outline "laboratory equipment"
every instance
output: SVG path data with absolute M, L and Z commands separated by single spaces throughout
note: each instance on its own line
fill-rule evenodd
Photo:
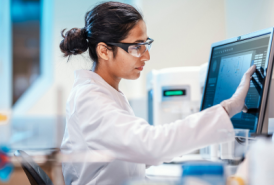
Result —
M 183 184 L 187 185 L 196 184 L 207 185 L 205 184 L 216 185 L 221 185 L 225 184 L 225 179 L 224 164 L 220 163 L 204 162 L 205 163 L 189 162 L 182 166 L 183 170 L 182 174 L 182 178 Z
M 234 129 L 235 136 L 235 140 L 230 142 L 222 143 L 220 145 L 220 159 L 231 159 L 239 161 L 241 161 L 245 155 L 248 149 L 249 143 L 249 130 L 245 129 Z
M 201 97 L 200 80 L 200 66 L 193 67 L 183 67 L 169 68 L 158 70 L 153 70 L 148 74 L 147 79 L 148 105 L 148 122 L 152 125 L 161 125 L 166 123 L 170 123 L 176 120 L 181 119 L 191 114 L 199 111 Z
M 250 84 L 250 88 L 245 101 L 246 105 L 251 111 L 247 113 L 240 113 L 231 118 L 231 120 L 235 129 L 242 129 L 244 137 L 241 138 L 237 137 L 237 130 L 235 130 L 235 134 L 236 138 L 234 142 L 218 144 L 209 146 L 200 150 L 201 155 L 206 159 L 215 160 L 221 159 L 238 160 L 244 155 L 248 145 L 248 141 L 255 141 L 248 136 L 255 136 L 253 134 L 268 133 L 268 118 L 273 116 L 271 109 L 273 106 L 273 96 L 271 96 L 274 92 L 273 85 L 271 90 L 272 77 L 273 55 L 273 28 L 263 30 L 212 44 L 210 56 L 202 102 L 201 109 L 202 110 L 220 103 L 224 100 L 230 98 L 235 91 L 239 84 L 242 76 L 249 67 L 254 64 L 258 67 L 254 74 Z
M 226 132 L 230 133 L 236 136 L 234 141 L 219 143 L 214 144 L 201 149 L 200 150 L 200 154 L 202 158 L 208 160 L 213 161 L 230 160 L 231 163 L 232 161 L 232 164 L 236 165 L 241 162 L 241 161 L 245 155 L 248 149 L 250 142 L 254 141 L 254 139 L 250 138 L 249 135 L 249 130 L 245 129 L 235 129 L 231 130 L 227 130 Z
M 249 140 L 248 144 L 244 142 L 243 143 L 243 138 L 241 137 L 242 142 L 235 141 L 230 143 L 216 144 L 200 149 L 200 153 L 203 159 L 205 159 L 213 161 L 217 161 L 220 159 L 235 159 L 232 155 L 239 159 L 240 155 L 238 155 L 238 157 L 235 156 L 235 151 L 237 155 L 239 153 L 234 150 L 240 151 L 245 151 L 248 149 L 245 147 L 249 147 L 251 143 L 254 143 L 255 139 L 256 138 L 250 138 L 249 135 L 249 130 L 241 129 L 235 129 L 235 135 L 242 136 L 244 135 L 240 134 L 242 131 L 247 133 L 244 134 L 247 140 L 249 137 Z M 269 116 L 268 123 L 268 134 L 273 134 L 274 132 L 274 113 L 273 109 L 274 105 L 274 78 L 272 77 L 271 83 L 271 87 L 269 91 L 268 106 L 269 104 L 268 111 L 268 118 Z M 244 145 L 244 146 L 239 148 L 240 145 Z M 226 150 L 225 146 L 227 146 Z M 231 150 L 227 149 L 230 148 Z M 230 153 L 227 152 L 230 151 Z M 273 139 L 274 141 L 274 136 Z
M 273 57 L 274 53 L 273 49 L 273 28 L 263 30 L 212 44 L 210 56 L 209 65 L 202 102 L 201 110 L 208 108 L 220 103 L 224 100 L 229 99 L 233 94 L 238 86 L 243 75 L 249 68 L 251 66 L 255 64 L 257 67 L 250 84 L 250 88 L 245 101 L 246 106 L 250 109 L 247 113 L 242 112 L 237 114 L 231 118 L 234 128 L 245 129 L 249 129 L 251 133 L 267 133 L 268 120 L 267 113 L 267 107 L 268 93 L 270 86 L 270 82 L 272 75 Z
M 200 74 L 199 72 L 200 80 L 200 84 L 201 94 L 203 94 L 204 90 L 205 82 L 207 74 L 208 68 L 208 63 L 205 63 L 201 65 L 200 68 Z
M 274 110 L 273 112 L 274 108 L 274 75 L 272 75 L 271 85 L 270 88 L 269 92 L 268 105 L 269 105 L 268 108 L 268 115 L 269 119 L 268 124 L 268 134 L 274 133 Z

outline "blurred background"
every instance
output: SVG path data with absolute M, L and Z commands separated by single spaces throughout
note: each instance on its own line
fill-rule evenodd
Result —
M 74 71 L 78 69 L 91 69 L 92 63 L 87 53 L 77 56 L 71 56 L 69 60 L 60 53 L 59 44 L 62 40 L 61 30 L 65 28 L 70 29 L 74 27 L 84 28 L 84 14 L 102 1 L 94 0 L 0 0 L 0 119 L 4 120 L 0 126 L 0 144 L 7 144 L 14 149 L 28 149 L 32 150 L 41 149 L 58 148 L 62 138 L 65 121 L 65 105 L 74 81 Z M 148 120 L 146 79 L 149 72 L 154 69 L 158 70 L 171 67 L 198 66 L 208 62 L 211 44 L 215 42 L 274 26 L 274 0 L 268 0 L 174 0 L 120 0 L 134 6 L 143 14 L 148 30 L 148 35 L 155 40 L 150 53 L 152 59 L 147 62 L 140 78 L 134 81 L 123 80 L 120 87 L 121 91 L 125 93 L 137 116 Z

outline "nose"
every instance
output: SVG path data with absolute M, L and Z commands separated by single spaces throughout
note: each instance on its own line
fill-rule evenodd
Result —
M 149 61 L 150 59 L 150 54 L 148 50 L 141 56 L 141 60 L 144 61 Z

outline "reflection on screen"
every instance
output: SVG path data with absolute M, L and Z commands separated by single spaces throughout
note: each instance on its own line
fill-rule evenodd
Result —
M 239 84 L 244 73 L 248 70 L 251 65 L 255 64 L 257 67 L 257 72 L 253 76 L 245 102 L 248 108 L 259 108 L 261 100 L 261 96 L 263 88 L 264 78 L 266 74 L 267 62 L 267 55 L 269 44 L 270 34 L 246 40 L 213 48 L 213 50 L 206 86 L 202 108 L 202 110 L 220 103 L 224 100 L 229 99 L 235 92 Z M 257 125 L 259 113 L 243 113 L 241 112 L 233 117 L 231 120 L 235 128 L 250 129 L 253 133 L 255 130 Z

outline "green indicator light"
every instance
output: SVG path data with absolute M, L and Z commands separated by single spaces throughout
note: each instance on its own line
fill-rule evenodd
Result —
M 166 90 L 165 95 L 168 96 L 181 95 L 183 95 L 183 91 L 167 91 Z

